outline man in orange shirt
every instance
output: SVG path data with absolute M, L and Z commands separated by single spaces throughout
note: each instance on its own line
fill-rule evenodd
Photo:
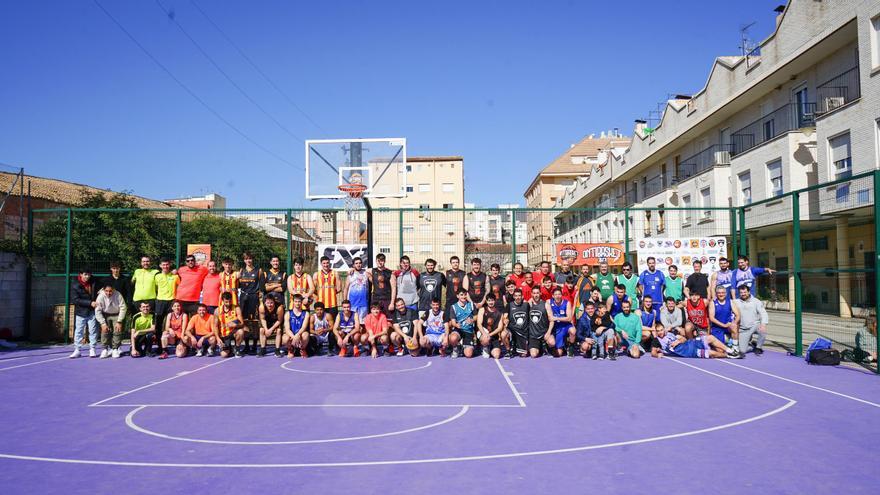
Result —
M 217 270 L 217 262 L 212 260 L 207 263 L 207 273 L 202 284 L 202 301 L 207 307 L 211 314 L 219 304 L 221 288 L 221 277 Z
M 196 313 L 203 282 L 208 273 L 208 269 L 204 266 L 197 266 L 195 256 L 193 255 L 187 255 L 185 259 L 185 266 L 178 269 L 177 274 L 180 280 L 177 290 L 177 298 L 182 304 L 182 308 L 184 313 L 190 316 Z
M 330 259 L 325 255 L 320 258 L 321 269 L 315 273 L 313 280 L 315 287 L 315 302 L 321 302 L 325 305 L 325 310 L 335 319 L 338 313 L 337 308 L 337 297 L 341 289 L 337 275 L 331 268 L 330 263 Z
M 378 345 L 388 346 L 389 342 L 388 329 L 389 331 L 389 324 L 387 318 L 381 310 L 379 303 L 373 302 L 370 307 L 370 312 L 366 317 L 364 321 L 364 326 L 367 333 L 368 340 L 371 348 L 371 357 L 375 358 L 378 357 Z
M 213 349 L 216 344 L 216 340 L 213 332 L 214 324 L 214 317 L 212 313 L 208 311 L 208 307 L 204 304 L 199 304 L 197 312 L 189 321 L 186 330 L 186 334 L 189 338 L 189 342 L 195 342 L 195 347 L 197 350 L 196 357 L 202 357 L 207 351 L 207 356 L 213 356 Z
M 541 261 L 539 271 L 533 274 L 533 282 L 539 286 L 542 286 L 544 278 L 550 278 L 551 282 L 555 282 L 553 275 L 550 272 L 551 266 L 549 261 Z

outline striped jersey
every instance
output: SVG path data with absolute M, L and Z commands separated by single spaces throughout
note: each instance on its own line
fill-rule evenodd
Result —
M 232 294 L 232 301 L 233 305 L 238 305 L 238 294 L 237 294 L 239 285 L 238 280 L 238 273 L 234 272 L 226 273 L 225 271 L 220 273 L 220 294 L 228 292 Z
M 337 308 L 337 299 L 338 279 L 336 273 L 332 270 L 326 273 L 323 270 L 318 272 L 315 280 L 315 300 L 324 304 L 326 309 Z

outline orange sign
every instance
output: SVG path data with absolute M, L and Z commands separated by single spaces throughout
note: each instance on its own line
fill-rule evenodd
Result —
M 207 262 L 211 260 L 211 244 L 187 244 L 187 256 L 191 255 L 195 256 L 196 261 L 196 265 L 200 266 L 203 265 L 207 265 Z
M 617 243 L 565 243 L 561 244 L 557 244 L 557 265 L 567 261 L 571 266 L 577 266 L 586 264 L 591 265 L 597 265 L 602 262 L 606 262 L 610 265 L 622 265 L 625 260 L 624 245 Z

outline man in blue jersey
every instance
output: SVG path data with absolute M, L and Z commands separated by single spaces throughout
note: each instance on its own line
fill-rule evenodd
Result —
M 446 316 L 444 312 L 441 308 L 441 301 L 439 296 L 432 298 L 430 308 L 423 316 L 424 322 L 424 333 L 421 339 L 421 346 L 424 350 L 427 356 L 431 356 L 439 349 L 440 355 L 444 356 L 446 351 L 448 334 L 448 326 L 446 322 Z
M 643 331 L 650 332 L 654 331 L 659 326 L 661 326 L 660 310 L 659 305 L 654 305 L 652 296 L 647 295 L 643 297 L 642 306 L 639 312 L 642 324 Z
M 605 303 L 607 311 L 612 319 L 618 314 L 622 312 L 622 303 L 627 301 L 631 302 L 626 292 L 626 287 L 622 284 L 617 284 L 614 288 L 613 294 L 609 297 Z
M 356 257 L 352 262 L 352 268 L 346 280 L 343 299 L 349 300 L 351 306 L 351 310 L 357 314 L 359 319 L 363 320 L 367 314 L 369 305 L 368 303 L 369 287 L 368 283 L 369 275 L 363 267 L 363 261 L 360 257 Z
M 546 302 L 548 319 L 550 323 L 548 331 L 544 339 L 551 354 L 556 357 L 560 357 L 564 355 L 567 348 L 569 357 L 574 357 L 574 343 L 576 336 L 576 329 L 573 324 L 574 314 L 574 309 L 570 301 L 562 297 L 562 289 L 555 287 L 552 291 L 552 297 Z
M 459 354 L 458 349 L 458 344 L 462 345 L 464 356 L 468 358 L 472 358 L 474 354 L 475 311 L 474 305 L 468 298 L 468 291 L 463 288 L 459 288 L 456 294 L 458 301 L 448 308 L 447 319 L 449 328 L 448 345 L 452 347 L 451 358 L 457 358 Z
M 727 290 L 719 285 L 716 289 L 715 298 L 708 306 L 708 311 L 710 326 L 710 334 L 720 341 L 726 343 L 728 335 L 732 342 L 732 348 L 738 351 L 738 325 L 740 317 L 739 309 L 728 296 Z
M 742 356 L 737 352 L 732 352 L 720 341 L 711 335 L 703 336 L 688 340 L 684 335 L 676 335 L 661 327 L 655 331 L 651 344 L 651 355 L 657 359 L 665 355 L 672 357 L 689 358 L 727 358 L 738 359 Z
M 738 257 L 738 267 L 733 274 L 733 284 L 729 292 L 730 297 L 734 299 L 737 295 L 735 293 L 734 288 L 739 287 L 744 285 L 748 287 L 752 296 L 756 296 L 756 292 L 757 286 L 756 281 L 757 277 L 766 274 L 772 275 L 776 271 L 769 268 L 755 267 L 750 266 L 749 258 L 743 255 Z
M 641 297 L 649 296 L 655 301 L 661 301 L 663 298 L 663 292 L 666 278 L 664 274 L 656 269 L 656 261 L 654 257 L 648 257 L 646 261 L 647 269 L 640 274 L 638 286 Z
M 723 287 L 729 295 L 734 286 L 734 272 L 730 268 L 730 263 L 728 259 L 724 257 L 718 259 L 719 265 L 719 271 L 713 273 L 710 280 L 709 293 L 710 299 L 715 297 L 717 287 Z

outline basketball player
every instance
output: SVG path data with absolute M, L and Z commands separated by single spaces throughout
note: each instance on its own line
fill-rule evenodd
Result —
M 447 319 L 449 327 L 448 344 L 453 349 L 451 356 L 453 359 L 459 356 L 458 346 L 462 344 L 464 356 L 468 358 L 472 358 L 474 353 L 474 335 L 476 327 L 474 318 L 475 312 L 474 304 L 469 299 L 467 290 L 463 287 L 458 289 L 457 296 L 457 302 L 448 308 L 447 313 Z
M 232 294 L 232 301 L 234 305 L 238 305 L 238 290 L 239 286 L 238 279 L 238 272 L 233 271 L 233 260 L 227 257 L 222 260 L 222 266 L 223 270 L 220 274 L 220 294 L 227 293 Z M 216 307 L 207 306 L 210 314 L 213 315 Z M 219 298 L 218 300 L 218 307 L 219 305 Z
M 287 284 L 287 274 L 281 268 L 280 263 L 280 259 L 277 255 L 273 255 L 270 260 L 270 269 L 262 273 L 263 278 L 262 281 L 264 293 L 263 298 L 271 297 L 275 299 L 278 305 L 282 305 L 284 301 L 284 291 Z
M 639 282 L 639 277 L 633 273 L 633 268 L 631 262 L 626 262 L 621 266 L 622 273 L 616 276 L 616 284 L 624 285 L 626 294 L 631 302 L 639 300 L 639 292 L 638 288 Z
M 524 355 L 528 352 L 529 330 L 529 303 L 523 300 L 523 292 L 521 288 L 514 288 L 512 299 L 508 302 L 505 314 L 505 320 L 504 324 L 510 335 L 512 351 L 511 355 L 518 354 Z
M 471 271 L 466 275 L 464 288 L 468 289 L 468 298 L 474 305 L 475 309 L 479 309 L 483 306 L 486 295 L 487 279 L 486 273 L 482 271 L 482 262 L 480 258 L 473 258 L 471 261 Z
M 687 339 L 691 339 L 708 334 L 709 327 L 708 308 L 708 301 L 700 296 L 695 290 L 689 296 L 685 305 L 687 319 L 684 328 Z
M 255 267 L 252 253 L 245 251 L 243 255 L 244 266 L 239 271 L 237 279 L 240 291 L 239 303 L 240 311 L 244 319 L 244 352 L 249 353 L 252 347 L 255 349 L 259 339 L 259 331 L 258 310 L 261 298 L 263 274 L 260 268 Z
M 352 267 L 346 279 L 343 299 L 348 300 L 352 310 L 357 314 L 359 318 L 364 318 L 368 310 L 369 286 L 369 279 L 367 271 L 363 267 L 363 261 L 360 257 L 356 257 L 352 262 Z
M 707 335 L 688 340 L 682 335 L 676 335 L 660 327 L 652 340 L 651 355 L 657 359 L 664 355 L 685 358 L 729 358 L 738 359 L 742 357 L 739 353 L 733 353 L 720 341 L 711 335 Z
M 187 326 L 188 320 L 188 316 L 183 310 L 183 306 L 180 301 L 176 300 L 172 303 L 171 310 L 166 317 L 160 342 L 160 352 L 159 359 L 168 359 L 167 347 L 176 345 L 175 354 L 179 359 L 185 357 L 188 351 L 187 344 L 189 343 L 185 337 L 184 332 Z
M 460 269 L 460 260 L 458 256 L 453 256 L 449 259 L 451 268 L 447 270 L 445 274 L 446 282 L 446 307 L 449 308 L 457 302 L 457 294 L 459 290 L 464 287 L 466 273 Z
M 443 287 L 446 283 L 445 276 L 441 273 L 435 270 L 436 264 L 435 260 L 428 258 L 425 262 L 425 272 L 420 274 L 419 279 L 419 316 L 424 319 L 425 315 L 431 308 L 431 303 L 435 298 L 440 299 Z
M 328 313 L 325 310 L 323 303 L 315 302 L 313 309 L 313 313 L 311 317 L 310 330 L 310 347 L 312 355 L 321 355 L 324 344 L 327 346 L 329 353 L 332 346 L 331 342 L 336 339 L 331 339 L 334 322 L 334 318 Z
M 732 303 L 732 300 L 728 296 L 728 291 L 719 286 L 716 290 L 715 298 L 708 307 L 708 313 L 710 325 L 710 333 L 717 339 L 722 342 L 726 343 L 729 337 L 732 343 L 732 348 L 738 351 L 739 343 L 738 325 L 740 318 L 740 314 L 738 306 Z
M 421 343 L 422 347 L 425 351 L 426 355 L 431 356 L 435 351 L 439 349 L 440 355 L 445 357 L 447 345 L 448 331 L 448 326 L 445 320 L 445 313 L 441 307 L 441 301 L 439 297 L 435 297 L 431 302 L 430 308 L 423 317 L 424 321 L 424 333 Z
M 221 304 L 215 312 L 214 318 L 215 324 L 215 340 L 221 348 L 221 357 L 226 358 L 234 354 L 236 358 L 242 357 L 241 345 L 245 337 L 245 324 L 241 308 L 233 304 L 231 294 L 225 293 L 221 295 Z
M 314 292 L 314 284 L 311 275 L 304 271 L 304 261 L 302 257 L 296 257 L 293 263 L 294 272 L 287 278 L 288 302 L 288 307 L 292 306 L 292 299 L 294 294 L 300 294 L 303 298 L 303 307 L 308 308 Z
M 614 291 L 615 281 L 615 275 L 609 272 L 608 262 L 602 261 L 599 266 L 599 272 L 594 275 L 594 281 L 593 286 L 599 288 L 604 302 L 606 300 L 611 296 Z
M 405 302 L 402 298 L 398 298 L 395 302 L 395 310 L 393 314 L 391 332 L 391 341 L 393 345 L 397 350 L 397 356 L 403 356 L 405 347 L 413 357 L 418 356 L 420 349 L 419 343 L 422 336 L 421 321 L 416 310 L 406 306 Z
M 513 281 L 517 287 L 522 288 L 522 285 L 525 280 L 525 276 L 524 267 L 522 263 L 518 262 L 514 264 L 513 272 L 508 275 L 507 278 L 508 281 Z
M 548 319 L 550 324 L 547 333 L 544 338 L 551 353 L 556 357 L 562 357 L 565 353 L 567 347 L 569 357 L 574 357 L 575 350 L 574 345 L 576 338 L 576 329 L 573 324 L 574 310 L 570 302 L 563 297 L 562 291 L 559 287 L 555 287 L 552 291 L 552 298 L 546 302 Z
M 301 357 L 306 358 L 308 357 L 307 349 L 309 344 L 309 327 L 311 322 L 309 316 L 309 312 L 302 307 L 303 297 L 299 294 L 293 295 L 293 303 L 288 313 L 288 317 L 285 321 L 285 326 L 280 345 L 287 346 L 288 350 L 287 357 L 292 359 L 297 348 Z M 281 357 L 277 352 L 276 357 Z
M 189 321 L 186 331 L 195 342 L 196 353 L 196 357 L 202 357 L 203 355 L 212 356 L 214 351 L 214 347 L 217 343 L 214 334 L 214 314 L 208 311 L 208 306 L 204 304 L 200 304 L 195 315 Z
M 391 310 L 396 309 L 396 303 L 397 299 L 402 299 L 408 308 L 418 312 L 419 294 L 418 296 L 419 280 L 419 272 L 411 267 L 410 258 L 405 255 L 400 258 L 399 269 L 394 272 L 392 276 L 392 285 L 396 287 L 396 294 L 395 303 Z
M 330 260 L 327 256 L 321 256 L 320 261 L 321 269 L 315 273 L 313 280 L 316 286 L 315 295 L 315 301 L 323 303 L 326 311 L 335 318 L 337 314 L 337 297 L 341 290 L 337 274 L 331 269 Z
M 528 302 L 529 310 L 528 337 L 528 350 L 531 357 L 536 358 L 540 356 L 544 345 L 544 339 L 550 331 L 550 324 L 548 316 L 547 303 L 541 299 L 541 287 L 534 287 L 532 290 L 532 299 Z
M 488 291 L 495 296 L 497 306 L 501 309 L 504 293 L 505 295 L 505 279 L 501 274 L 500 264 L 494 263 L 490 267 L 490 271 L 487 282 Z
M 280 343 L 284 314 L 284 307 L 279 303 L 275 297 L 267 297 L 259 307 L 259 318 L 260 324 L 259 345 L 257 353 L 257 357 L 264 357 L 266 353 L 267 340 L 271 337 L 275 336 L 275 353 L 277 357 L 281 357 Z
M 371 349 L 371 358 L 378 358 L 378 345 L 388 345 L 390 341 L 388 335 L 389 326 L 387 317 L 382 311 L 378 302 L 371 303 L 370 311 L 366 317 L 364 323 L 366 337 Z
M 361 327 L 359 315 L 352 310 L 350 301 L 344 299 L 341 304 L 341 309 L 334 323 L 333 332 L 336 338 L 338 346 L 340 350 L 338 355 L 341 357 L 346 357 L 348 345 L 352 346 L 352 357 L 360 357 L 359 345 L 368 345 L 369 342 Z
M 386 256 L 380 252 L 376 257 L 377 266 L 369 270 L 370 278 L 370 284 L 372 292 L 370 303 L 379 303 L 381 310 L 384 314 L 390 314 L 392 303 L 395 297 L 396 287 L 391 283 L 392 271 L 386 267 Z
M 498 360 L 501 356 L 503 346 L 508 357 L 510 352 L 510 341 L 508 332 L 504 328 L 504 320 L 502 312 L 497 306 L 497 301 L 496 297 L 493 293 L 489 293 L 486 297 L 484 306 L 479 309 L 476 320 L 478 329 L 480 333 L 480 342 L 482 349 L 482 357 L 487 358 L 492 357 Z
M 730 269 L 730 265 L 729 260 L 725 257 L 721 257 L 719 260 L 719 271 L 715 272 L 711 275 L 709 287 L 709 297 L 714 298 L 717 293 L 716 288 L 719 286 L 724 287 L 729 294 L 732 291 L 734 282 L 734 271 Z

